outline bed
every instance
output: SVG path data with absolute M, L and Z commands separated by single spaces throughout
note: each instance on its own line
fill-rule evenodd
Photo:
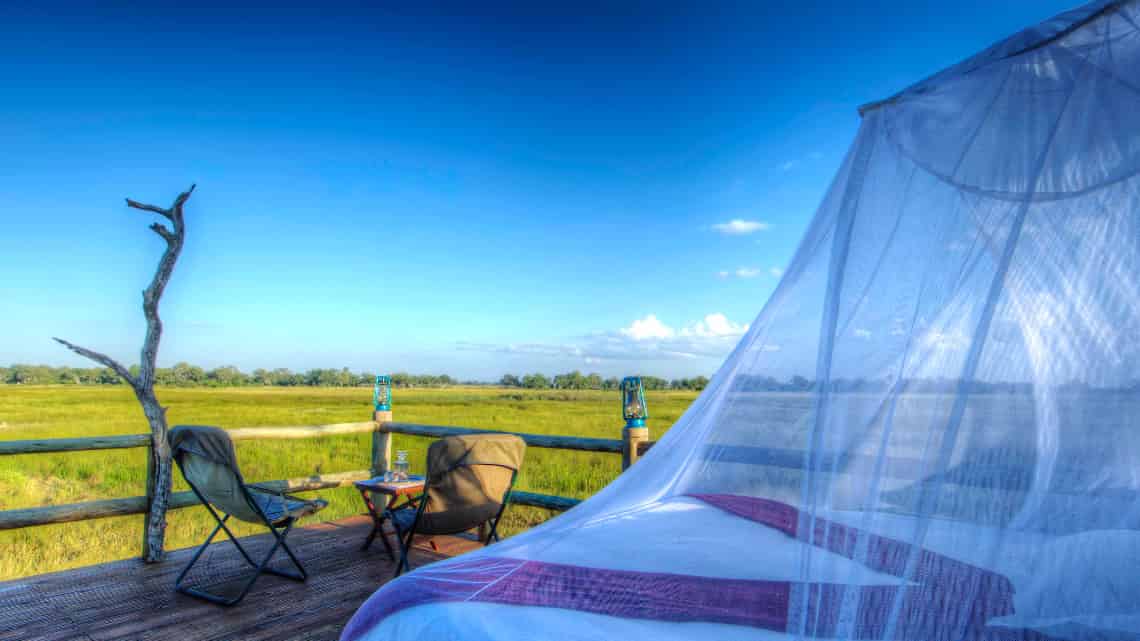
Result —
M 932 521 L 920 550 L 899 542 L 917 523 L 908 516 L 844 512 L 816 516 L 813 538 L 796 532 L 796 509 L 780 502 L 728 495 L 675 496 L 628 512 L 584 523 L 560 537 L 541 536 L 425 567 L 382 588 L 361 608 L 346 628 L 342 641 L 573 639 L 577 641 L 707 639 L 765 640 L 788 637 L 788 629 L 799 629 L 816 638 L 1030 639 L 1056 635 L 1083 637 L 1087 629 L 1080 616 L 1042 612 L 1042 596 L 1064 604 L 1068 599 L 1042 576 L 1041 550 L 1053 544 L 1088 546 L 1089 541 L 1044 541 L 1034 538 L 1003 546 L 998 558 L 969 542 L 993 533 L 964 531 L 961 523 Z M 1115 637 L 1140 633 L 1140 616 L 1127 613 L 1129 596 L 1125 594 L 1121 613 L 1090 613 L 1102 630 L 1107 620 Z M 1140 548 L 1135 532 L 1114 541 L 1113 550 L 1134 553 Z M 902 576 L 910 576 L 904 598 L 895 599 Z

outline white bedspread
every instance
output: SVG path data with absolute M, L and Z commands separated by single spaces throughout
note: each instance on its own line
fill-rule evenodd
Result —
M 866 585 L 897 585 L 899 578 L 870 570 L 863 565 L 802 542 L 770 528 L 736 516 L 694 498 L 680 497 L 661 502 L 638 512 L 585 525 L 551 542 L 551 537 L 537 537 L 542 547 L 504 546 L 502 552 L 486 550 L 496 555 L 599 568 L 723 578 L 829 582 Z M 516 606 L 474 602 L 452 602 L 415 606 L 388 616 L 365 637 L 366 641 L 511 641 L 549 639 L 563 641 L 613 641 L 617 639 L 751 641 L 769 641 L 791 637 L 759 628 L 712 623 L 681 623 L 616 617 L 548 607 Z M 999 559 L 985 558 L 985 551 L 972 548 L 962 523 L 944 524 L 934 521 L 924 541 L 925 548 L 1008 576 L 1018 591 L 1015 600 L 1038 611 L 1041 607 L 1039 591 L 1049 584 L 1040 576 L 1050 570 L 1040 559 L 1027 559 L 1019 550 L 1037 546 L 1005 546 Z M 871 532 L 906 540 L 914 525 L 912 518 L 876 513 Z M 1059 622 L 1036 611 L 992 621 L 997 625 L 1046 628 Z M 1121 623 L 1120 631 L 1140 632 L 1140 618 L 1124 613 L 1107 619 Z M 864 526 L 858 513 L 832 513 L 828 518 L 857 527 Z M 1140 549 L 1140 533 L 1127 533 L 1127 544 Z M 805 553 L 822 562 L 811 563 L 805 578 L 802 563 Z

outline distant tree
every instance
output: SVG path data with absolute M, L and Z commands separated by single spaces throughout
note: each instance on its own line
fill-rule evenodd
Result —
M 499 385 L 506 387 L 522 387 L 522 381 L 516 376 L 512 374 L 504 374 L 499 381 Z
M 240 386 L 245 384 L 248 380 L 247 376 L 234 366 L 222 366 L 209 371 L 206 377 L 209 385 L 214 386 Z
M 169 371 L 169 375 L 170 384 L 178 386 L 188 386 L 200 384 L 206 380 L 206 373 L 202 368 L 183 362 L 178 362 Z
M 283 386 L 294 386 L 300 384 L 300 378 L 287 368 L 276 368 L 267 374 L 267 382 L 272 385 Z
M 807 391 L 811 389 L 813 385 L 812 382 L 802 376 L 796 375 L 791 380 L 791 387 L 793 391 Z
M 530 389 L 548 389 L 551 385 L 550 379 L 540 373 L 533 373 L 523 377 L 522 381 L 523 387 Z
M 34 376 L 30 366 L 19 364 L 17 364 L 12 366 L 9 372 L 9 382 L 13 384 L 30 384 L 34 382 L 33 380 Z
M 117 385 L 122 382 L 119 374 L 112 368 L 104 368 L 99 371 L 96 381 L 100 384 L 105 385 Z

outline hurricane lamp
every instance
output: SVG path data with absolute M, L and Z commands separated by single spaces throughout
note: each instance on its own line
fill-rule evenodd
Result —
M 391 407 L 391 379 L 389 375 L 377 375 L 375 379 L 374 390 L 374 409 L 377 411 L 390 411 Z
M 620 387 L 622 402 L 622 411 L 627 427 L 641 427 L 645 425 L 645 419 L 649 417 L 645 399 L 643 383 L 640 377 L 632 376 L 623 379 Z

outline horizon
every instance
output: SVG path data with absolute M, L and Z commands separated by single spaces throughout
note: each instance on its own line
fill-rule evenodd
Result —
M 0 133 L 8 150 L 0 179 L 5 198 L 0 254 L 6 312 L 0 321 L 0 362 L 86 367 L 88 363 L 50 341 L 56 335 L 134 364 L 144 325 L 137 295 L 149 279 L 161 244 L 146 228 L 152 217 L 124 207 L 123 197 L 164 205 L 192 182 L 199 186 L 187 207 L 187 244 L 162 307 L 165 331 L 158 364 L 233 365 L 241 369 L 349 367 L 353 371 L 442 372 L 468 381 L 528 372 L 596 372 L 606 377 L 636 373 L 670 379 L 712 375 L 775 289 L 859 125 L 856 107 L 889 95 L 1071 5 L 1052 1 L 994 6 L 975 0 L 946 9 L 944 4 L 766 7 L 594 8 L 588 17 L 560 7 L 498 7 L 480 15 L 357 7 L 260 11 L 232 7 L 96 9 L 56 12 L 34 7 L 5 7 L 1 59 L 12 97 L 1 106 Z

